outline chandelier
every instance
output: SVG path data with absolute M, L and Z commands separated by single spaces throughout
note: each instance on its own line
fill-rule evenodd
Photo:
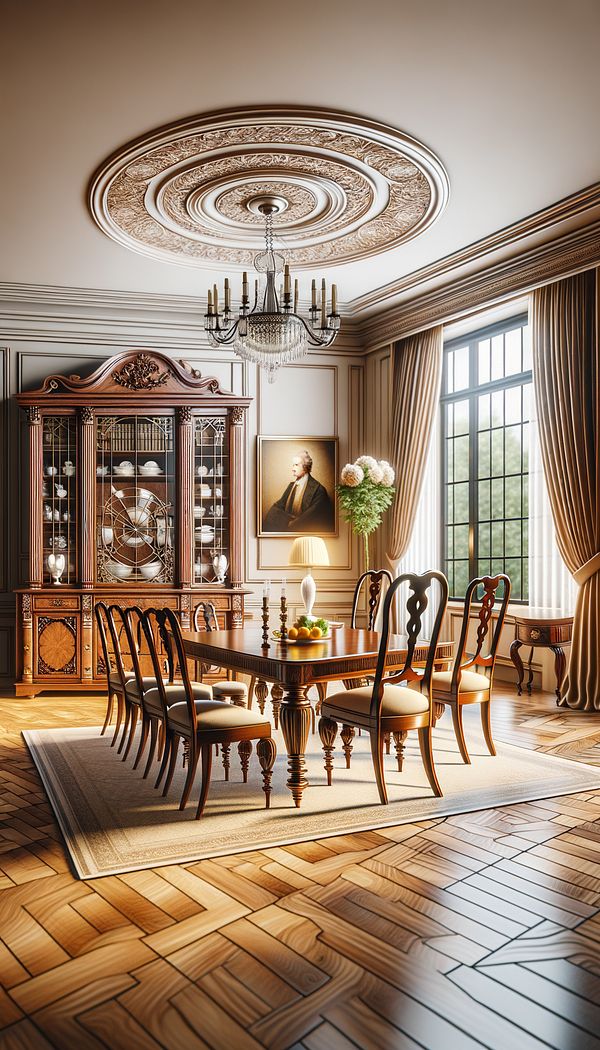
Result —
M 230 282 L 226 277 L 224 284 L 223 309 L 219 308 L 218 286 L 208 290 L 208 304 L 205 316 L 205 328 L 212 346 L 230 347 L 240 357 L 258 365 L 266 371 L 269 382 L 274 382 L 278 367 L 295 361 L 304 355 L 310 347 L 329 347 L 335 339 L 340 328 L 340 316 L 337 311 L 337 289 L 335 283 L 331 287 L 330 311 L 327 310 L 326 281 L 322 280 L 320 302 L 317 301 L 317 283 L 312 279 L 312 296 L 308 321 L 298 314 L 298 280 L 294 281 L 293 298 L 290 270 L 283 256 L 273 251 L 273 216 L 288 206 L 283 199 L 272 196 L 264 196 L 248 201 L 248 209 L 265 218 L 265 251 L 254 258 L 255 269 L 267 279 L 261 308 L 259 308 L 259 280 L 255 279 L 253 304 L 250 308 L 248 275 L 245 271 L 242 276 L 241 306 L 237 318 L 232 314 Z M 283 273 L 283 282 L 277 295 L 276 276 Z

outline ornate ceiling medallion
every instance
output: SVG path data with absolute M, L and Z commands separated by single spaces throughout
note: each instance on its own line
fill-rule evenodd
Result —
M 423 144 L 391 127 L 341 112 L 296 107 L 250 108 L 204 114 L 157 130 L 123 147 L 100 167 L 90 183 L 89 206 L 94 219 L 107 235 L 129 248 L 152 257 L 178 264 L 227 263 L 250 267 L 263 242 L 263 222 L 252 202 L 268 195 L 282 202 L 272 224 L 275 241 L 285 248 L 286 260 L 297 269 L 350 262 L 395 247 L 424 231 L 441 214 L 449 195 L 448 175 L 439 159 Z

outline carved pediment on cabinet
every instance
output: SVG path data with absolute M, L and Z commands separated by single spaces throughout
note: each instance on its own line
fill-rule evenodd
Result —
M 35 403 L 38 398 L 56 395 L 61 401 L 70 400 L 69 395 L 73 395 L 81 405 L 81 394 L 92 399 L 108 399 L 116 401 L 140 394 L 151 396 L 153 401 L 165 401 L 171 404 L 188 400 L 186 396 L 192 395 L 194 400 L 201 398 L 214 399 L 223 404 L 238 404 L 247 400 L 221 388 L 219 381 L 215 376 L 203 376 L 199 371 L 183 361 L 177 361 L 159 352 L 140 349 L 129 351 L 106 360 L 89 377 L 53 375 L 46 377 L 41 388 L 21 394 L 17 399 L 24 404 Z

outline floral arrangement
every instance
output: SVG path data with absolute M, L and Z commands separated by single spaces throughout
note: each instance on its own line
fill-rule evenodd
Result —
M 395 495 L 394 483 L 396 474 L 390 464 L 384 460 L 379 461 L 369 455 L 362 455 L 353 463 L 346 464 L 341 472 L 337 492 L 343 514 L 355 533 L 363 537 L 365 553 L 365 568 L 369 569 L 369 536 L 381 523 L 383 512 L 389 508 Z

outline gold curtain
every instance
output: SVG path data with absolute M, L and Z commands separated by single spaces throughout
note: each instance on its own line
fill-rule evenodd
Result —
M 561 689 L 561 705 L 587 711 L 600 711 L 600 412 L 599 271 L 591 270 L 534 291 L 532 312 L 533 360 L 541 450 L 549 497 L 561 555 L 579 587 L 576 606 L 569 668 Z
M 394 345 L 392 358 L 391 399 L 391 434 L 390 449 L 391 461 L 396 473 L 396 497 L 392 506 L 387 557 L 393 568 L 406 552 L 412 535 L 425 469 L 434 419 L 439 403 L 442 364 L 443 328 L 438 326 L 408 337 Z

